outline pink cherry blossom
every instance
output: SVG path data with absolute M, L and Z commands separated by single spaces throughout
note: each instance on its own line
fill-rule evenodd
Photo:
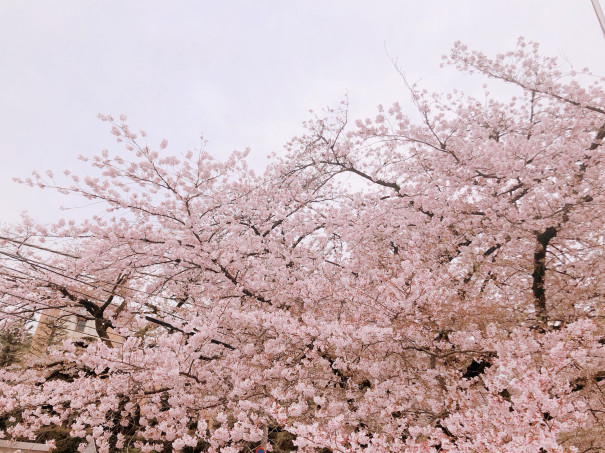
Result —
M 158 149 L 139 143 L 123 118 L 100 115 L 125 150 L 112 158 L 110 151 L 83 160 L 92 166 L 90 175 L 64 171 L 65 180 L 36 173 L 24 183 L 80 196 L 105 206 L 107 212 L 79 223 L 60 221 L 49 227 L 28 220 L 0 233 L 0 329 L 37 322 L 40 333 L 25 361 L 0 369 L 0 416 L 7 416 L 5 437 L 34 439 L 41 426 L 64 425 L 85 444 L 93 440 L 101 452 L 126 448 L 235 452 L 263 445 L 275 452 L 279 435 L 302 451 L 363 452 L 564 452 L 605 450 L 605 330 L 604 189 L 605 92 L 601 82 L 587 84 L 587 74 L 566 73 L 558 59 L 540 56 L 537 44 L 520 40 L 515 50 L 490 58 L 457 42 L 443 63 L 488 79 L 492 94 L 504 83 L 516 88 L 514 99 L 436 93 L 408 84 L 419 121 L 408 118 L 399 104 L 379 109 L 375 119 L 349 119 L 346 103 L 311 115 L 304 134 L 293 138 L 260 176 L 248 168 L 245 152 L 236 152 L 221 162 L 204 150 L 170 154 L 164 139 Z M 63 338 L 49 342 L 50 331 L 62 322 Z M 77 319 L 85 320 L 86 334 L 77 333 Z

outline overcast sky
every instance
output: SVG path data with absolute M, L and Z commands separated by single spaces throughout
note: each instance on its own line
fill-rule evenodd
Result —
M 146 129 L 153 141 L 168 140 L 170 151 L 181 152 L 199 146 L 202 133 L 208 141 L 207 150 L 220 159 L 235 149 L 252 148 L 252 167 L 263 169 L 266 155 L 281 148 L 288 139 L 302 131 L 301 122 L 309 117 L 308 110 L 337 105 L 348 93 L 352 117 L 374 116 L 376 105 L 408 101 L 408 94 L 385 52 L 396 57 L 410 79 L 419 80 L 433 91 L 458 86 L 472 92 L 470 82 L 438 68 L 442 57 L 457 39 L 490 55 L 513 48 L 519 35 L 540 42 L 543 53 L 563 57 L 579 69 L 587 66 L 599 75 L 605 75 L 605 42 L 589 0 L 471 0 L 261 1 L 100 1 L 0 0 L 0 222 L 15 222 L 24 209 L 33 217 L 48 222 L 64 216 L 78 217 L 89 211 L 74 209 L 66 213 L 58 210 L 59 205 L 74 207 L 84 203 L 19 185 L 10 178 L 27 175 L 33 170 L 81 168 L 77 154 L 92 155 L 107 147 L 116 152 L 119 148 L 108 132 L 108 126 L 97 119 L 97 113 L 126 114 L 133 130 Z

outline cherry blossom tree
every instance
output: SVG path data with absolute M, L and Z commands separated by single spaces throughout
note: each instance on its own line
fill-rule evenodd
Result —
M 398 103 L 379 110 L 375 118 L 350 122 L 346 104 L 309 119 L 303 136 L 293 138 L 260 176 L 246 166 L 246 153 L 235 152 L 222 163 L 202 149 L 171 155 L 164 140 L 156 150 L 121 119 L 102 116 L 126 152 L 80 158 L 92 165 L 89 176 L 37 174 L 23 182 L 105 203 L 107 213 L 79 223 L 60 221 L 49 228 L 29 220 L 2 234 L 1 310 L 8 321 L 52 310 L 85 317 L 94 327 L 95 339 L 62 341 L 47 356 L 31 357 L 28 366 L 0 369 L 0 414 L 19 414 L 6 423 L 5 437 L 34 438 L 43 426 L 64 426 L 84 444 L 93 440 L 101 452 L 138 448 L 142 451 L 251 451 L 260 445 L 274 451 L 330 452 L 393 451 L 426 452 L 550 452 L 605 451 L 604 190 L 605 93 L 601 80 L 586 72 L 564 71 L 556 59 L 540 56 L 537 45 L 520 40 L 515 50 L 491 59 L 457 42 L 443 64 L 513 87 L 516 96 L 504 101 L 486 92 L 481 100 L 459 93 L 433 94 L 409 84 L 417 119 L 407 117 Z

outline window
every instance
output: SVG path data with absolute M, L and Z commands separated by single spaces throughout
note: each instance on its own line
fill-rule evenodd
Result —
M 76 331 L 79 332 L 83 332 L 85 328 L 87 320 L 83 317 L 78 316 L 77 318 Z

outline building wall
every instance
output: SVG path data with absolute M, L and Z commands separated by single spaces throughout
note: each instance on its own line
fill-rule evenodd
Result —
M 60 343 L 63 339 L 81 340 L 88 339 L 98 339 L 93 320 L 75 315 L 76 310 L 72 307 L 67 311 L 59 308 L 47 310 L 41 313 L 35 332 L 32 339 L 31 349 L 33 353 L 44 354 L 49 346 Z M 108 333 L 109 337 L 116 345 L 123 342 L 122 337 L 110 331 Z

